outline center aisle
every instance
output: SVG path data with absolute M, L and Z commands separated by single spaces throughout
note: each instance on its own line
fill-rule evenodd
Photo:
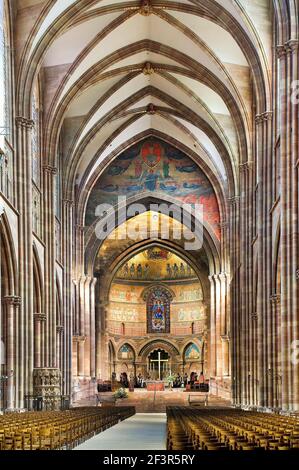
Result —
M 138 413 L 128 419 L 97 435 L 75 448 L 75 450 L 166 450 L 166 413 Z

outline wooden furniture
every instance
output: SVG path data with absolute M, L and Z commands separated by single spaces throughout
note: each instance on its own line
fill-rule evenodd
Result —
M 75 408 L 65 411 L 30 412 L 22 413 L 11 413 L 0 416 L 0 450 L 41 450 L 64 449 L 71 449 L 93 436 L 127 418 L 135 414 L 135 407 L 110 407 L 105 408 Z
M 190 407 L 167 407 L 167 450 L 186 450 L 190 449 L 197 450 L 254 450 L 258 449 L 269 450 L 299 450 L 299 416 L 294 417 L 256 412 L 247 412 L 234 409 L 198 409 Z

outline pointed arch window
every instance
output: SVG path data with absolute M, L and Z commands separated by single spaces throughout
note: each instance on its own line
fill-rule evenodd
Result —
M 147 317 L 147 333 L 170 333 L 170 305 L 173 299 L 173 294 L 167 289 L 163 286 L 153 286 L 145 291 L 142 298 L 146 301 Z

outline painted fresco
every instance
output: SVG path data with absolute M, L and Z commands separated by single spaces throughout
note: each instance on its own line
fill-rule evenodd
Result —
M 179 257 L 166 249 L 162 249 L 159 247 L 153 247 L 136 255 L 127 262 L 117 271 L 116 278 L 130 280 L 141 280 L 148 281 L 186 279 L 196 278 L 196 274 L 189 264 L 185 262 Z
M 119 355 L 121 359 L 133 359 L 134 357 L 134 353 L 130 345 L 126 344 L 125 344 L 120 348 L 119 353 Z
M 185 359 L 188 360 L 195 360 L 200 359 L 201 355 L 201 354 L 197 345 L 194 344 L 190 344 L 186 350 L 185 355 Z
M 90 196 L 87 206 L 85 223 L 90 226 L 95 219 L 95 209 L 101 203 L 116 204 L 118 196 L 132 197 L 137 195 L 142 197 L 142 192 L 154 192 L 158 191 L 177 199 L 180 203 L 202 204 L 204 209 L 204 219 L 213 227 L 217 237 L 219 238 L 219 210 L 217 200 L 213 189 L 208 179 L 193 161 L 181 151 L 156 138 L 147 138 L 123 152 L 119 157 L 115 159 L 96 184 Z

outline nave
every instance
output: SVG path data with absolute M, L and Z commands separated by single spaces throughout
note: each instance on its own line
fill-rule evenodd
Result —
M 78 446 L 74 450 L 166 450 L 166 413 L 138 413 L 102 433 L 97 435 Z
M 299 0 L 0 0 L 0 446 L 6 450 L 72 448 L 97 435 L 97 445 L 109 445 L 109 433 L 131 424 L 134 437 L 144 413 L 168 413 L 168 447 L 231 449 L 270 449 L 287 450 L 297 448 L 297 424 L 299 409 L 299 208 Z M 192 407 L 187 397 L 206 389 L 210 394 L 207 410 Z M 97 392 L 112 396 L 117 406 L 98 407 Z M 160 447 L 167 423 L 158 423 Z M 50 431 L 42 429 L 43 419 Z
M 299 451 L 299 415 L 285 416 L 220 407 L 216 408 L 212 406 L 200 407 L 168 406 L 165 413 L 137 413 L 134 407 L 125 406 L 77 408 L 63 412 L 36 412 L 16 414 L 0 418 L 0 450 L 136 450 L 201 451 Z

